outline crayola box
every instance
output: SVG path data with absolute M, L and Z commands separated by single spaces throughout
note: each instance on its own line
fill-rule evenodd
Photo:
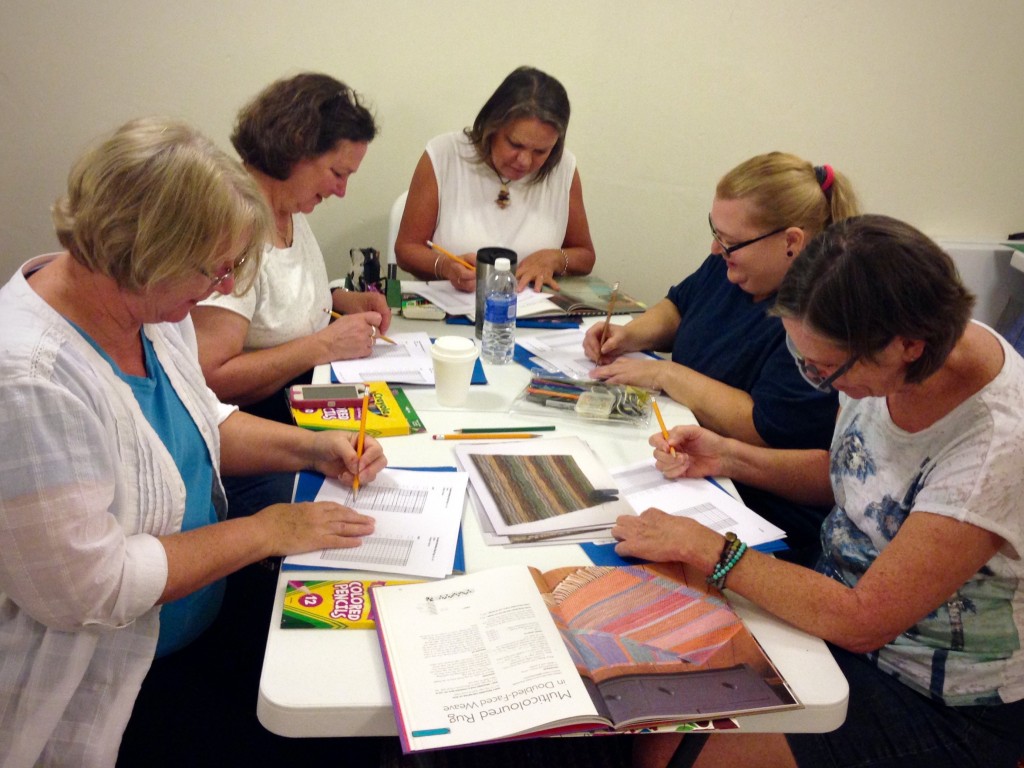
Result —
M 285 593 L 281 626 L 286 629 L 297 628 L 354 629 L 371 629 L 375 626 L 370 614 L 370 586 L 411 583 L 406 581 L 377 580 L 373 581 L 355 580 L 303 581 L 288 581 Z
M 426 431 L 417 413 L 401 388 L 391 389 L 386 382 L 366 382 L 371 394 L 366 423 L 366 434 L 376 437 L 411 434 Z M 358 432 L 361 424 L 361 408 L 337 407 L 307 410 L 291 408 L 292 418 L 298 426 L 315 430 L 336 429 Z

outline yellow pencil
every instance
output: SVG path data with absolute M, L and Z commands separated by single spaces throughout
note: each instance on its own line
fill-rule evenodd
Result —
M 652 399 L 653 409 L 659 424 L 663 438 L 667 441 L 669 440 L 669 434 L 656 399 Z M 669 449 L 672 456 L 677 455 L 674 447 L 670 445 Z
M 367 416 L 369 408 L 369 390 L 365 388 L 363 396 L 361 408 L 360 425 L 357 441 L 357 466 L 352 486 L 353 494 L 353 501 L 357 500 L 358 491 L 360 486 L 359 469 L 359 464 L 363 454 L 366 430 Z
M 426 245 L 437 252 L 473 271 L 476 270 L 475 266 L 438 245 L 427 239 Z
M 619 284 L 617 281 L 613 286 L 609 300 L 604 328 L 602 330 L 599 343 L 599 353 L 604 344 L 610 327 L 610 321 L 613 313 L 614 307 L 618 297 Z
M 383 335 L 378 332 L 375 334 L 375 338 L 378 338 L 387 343 L 392 344 L 397 344 L 397 342 L 387 336 Z M 339 319 L 344 316 L 335 311 L 324 308 L 324 312 L 328 314 L 335 319 Z
M 495 433 L 479 433 L 467 434 L 463 433 L 451 434 L 437 434 L 433 436 L 433 440 L 486 440 L 509 439 L 526 439 L 543 437 L 542 435 L 533 433 L 525 433 L 497 432 Z

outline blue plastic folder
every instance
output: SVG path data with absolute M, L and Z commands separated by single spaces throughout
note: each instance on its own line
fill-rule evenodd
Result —
M 316 472 L 302 471 L 298 473 L 293 500 L 297 502 L 313 501 L 324 481 L 324 476 Z M 460 527 L 453 564 L 453 573 L 465 573 L 465 558 L 462 532 Z M 437 467 L 395 467 L 399 469 L 422 471 L 457 471 L 455 467 L 449 466 L 439 466 Z M 288 570 L 318 570 L 314 567 L 286 564 L 282 564 L 282 568 Z
M 605 566 L 621 566 L 647 562 L 641 559 L 620 557 L 614 550 L 615 544 L 611 543 L 599 544 L 591 542 L 587 542 L 580 545 L 584 552 L 594 565 Z M 788 546 L 780 540 L 751 547 L 761 552 L 770 553 L 787 550 Z
M 587 556 L 595 565 L 606 566 L 619 566 L 647 562 L 642 560 L 633 558 L 623 558 L 614 551 L 615 543 L 601 544 L 589 542 L 580 545 Z M 789 550 L 788 545 L 781 539 L 754 546 L 752 548 L 767 554 Z M 706 477 L 708 481 L 723 491 L 728 492 L 713 477 Z

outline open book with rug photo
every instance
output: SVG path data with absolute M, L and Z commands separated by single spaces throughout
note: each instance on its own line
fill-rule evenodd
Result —
M 542 573 L 524 566 L 496 568 L 438 582 L 373 588 L 378 633 L 403 748 L 407 752 L 521 737 L 584 730 L 625 730 L 801 707 L 784 680 L 723 596 L 694 571 L 671 563 L 618 567 L 570 567 Z

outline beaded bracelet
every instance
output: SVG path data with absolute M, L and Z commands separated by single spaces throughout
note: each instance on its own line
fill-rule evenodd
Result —
M 559 249 L 561 254 L 563 258 L 563 266 L 561 274 L 562 276 L 566 276 L 568 274 L 569 262 L 568 255 L 564 249 Z
M 738 539 L 735 533 L 729 532 L 725 535 L 726 541 L 719 559 L 712 572 L 707 578 L 707 583 L 719 589 L 724 588 L 725 581 L 728 574 L 739 561 L 748 548 L 746 544 Z

